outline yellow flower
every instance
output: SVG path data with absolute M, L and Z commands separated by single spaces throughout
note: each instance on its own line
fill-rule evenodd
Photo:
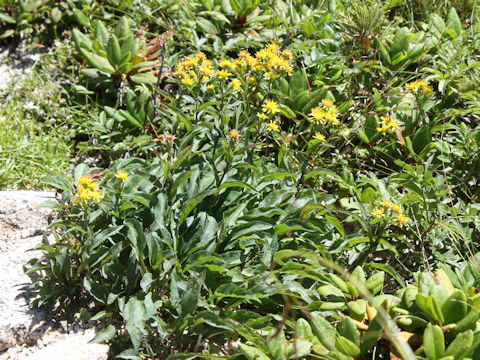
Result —
M 92 182 L 89 184 L 89 188 L 92 190 L 94 190 L 98 189 L 99 186 L 98 183 Z
M 325 140 L 325 136 L 322 134 L 318 132 L 316 132 L 313 138 L 316 140 L 318 140 L 324 142 Z
M 258 118 L 263 119 L 261 120 L 266 120 L 268 117 L 266 114 L 257 112 L 257 114 L 256 114 Z
M 386 125 L 390 125 L 390 124 L 395 122 L 394 118 L 391 116 L 383 116 L 382 118 L 381 116 L 381 121 Z
M 397 220 L 397 221 L 401 226 L 405 225 L 408 221 L 408 219 L 405 215 L 401 214 L 399 215 L 398 216 L 396 220 Z
M 333 125 L 339 125 L 340 123 L 337 117 L 338 111 L 336 107 L 330 99 L 324 99 L 319 106 L 311 109 L 310 117 L 309 121 L 319 124 L 326 124 L 330 123 Z
M 333 107 L 333 103 L 332 100 L 327 98 L 322 100 L 322 104 L 327 110 Z
M 101 199 L 101 195 L 100 192 L 94 191 L 90 193 L 91 198 L 96 201 L 99 201 Z
M 279 50 L 279 46 L 275 43 L 272 43 L 267 46 L 267 51 L 270 51 L 274 52 Z
M 310 115 L 316 123 L 325 123 L 325 114 L 326 114 L 324 110 L 320 108 L 312 108 L 311 111 Z
M 219 62 L 219 66 L 222 68 L 226 68 L 233 69 L 234 67 L 234 63 L 229 60 L 222 60 Z
M 214 89 L 214 85 L 212 84 L 211 84 L 207 86 L 207 90 L 213 90 Z
M 415 93 L 420 91 L 424 94 L 428 94 L 432 92 L 433 90 L 426 82 L 426 81 L 422 79 L 423 80 L 419 80 L 406 84 L 405 86 L 406 90 L 410 92 Z
M 262 106 L 262 108 L 263 112 L 273 114 L 273 115 L 281 111 L 280 110 L 278 103 L 274 101 L 268 100 Z
M 383 135 L 387 135 L 385 134 L 390 131 L 398 128 L 399 126 L 396 120 L 393 116 L 382 116 L 380 119 L 380 125 L 381 126 L 377 127 L 377 131 L 379 131 L 383 133 Z
M 401 208 L 399 204 L 392 204 L 391 207 L 392 212 L 397 213 L 401 213 Z
M 192 77 L 188 76 L 190 75 L 186 75 L 181 79 L 182 83 L 188 86 L 192 86 L 196 83 L 195 82 Z
M 380 208 L 377 208 L 373 211 L 373 215 L 377 217 L 382 217 L 384 214 L 384 210 Z
M 129 175 L 125 172 L 121 170 L 119 170 L 118 172 L 117 170 L 116 177 L 123 181 L 126 181 L 127 180 Z
M 87 185 L 91 183 L 92 183 L 92 179 L 87 176 L 80 176 L 79 180 L 78 178 L 78 183 L 81 185 Z
M 235 91 L 239 91 L 241 88 L 241 84 L 240 80 L 236 79 L 233 79 L 231 83 L 233 88 Z
M 78 198 L 84 201 L 89 199 L 90 195 L 90 191 L 87 189 L 83 188 L 79 189 L 79 190 L 77 194 Z
M 386 200 L 382 201 L 381 205 L 385 208 L 389 208 L 391 206 L 390 201 Z
M 285 49 L 284 51 L 283 49 L 282 55 L 288 58 L 292 58 L 293 56 L 293 52 L 291 50 L 287 49 Z
M 203 76 L 207 77 L 211 75 L 212 73 L 212 68 L 208 66 L 202 65 L 204 66 L 200 67 L 200 72 L 201 72 Z
M 279 127 L 277 123 L 273 121 L 272 121 L 268 123 L 267 124 L 267 130 L 272 131 L 277 131 L 277 132 L 279 131 Z
M 236 129 L 232 129 L 231 131 L 230 129 L 229 136 L 232 139 L 237 139 L 239 137 L 239 133 Z
M 228 79 L 228 77 L 232 75 L 232 74 L 225 70 L 216 70 L 218 71 L 214 74 L 214 78 L 215 77 L 222 79 Z
M 389 127 L 385 125 L 380 126 L 382 127 L 377 127 L 377 131 L 379 131 L 383 133 L 383 135 L 386 135 L 387 131 L 388 133 Z
M 247 82 L 253 84 L 255 84 L 257 81 L 255 77 L 254 76 L 250 76 L 247 78 Z

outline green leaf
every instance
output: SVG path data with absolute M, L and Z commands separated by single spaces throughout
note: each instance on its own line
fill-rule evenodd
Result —
M 81 54 L 87 61 L 89 65 L 106 73 L 113 74 L 115 73 L 115 69 L 109 64 L 108 59 L 102 57 L 87 50 L 83 48 L 80 48 L 79 51 Z
M 427 356 L 429 360 L 435 360 L 439 359 L 444 356 L 445 350 L 445 346 L 444 335 L 442 330 L 439 326 L 428 323 L 427 327 L 424 332 L 423 339 L 423 343 L 425 355 Z
M 81 11 L 74 11 L 73 14 L 73 16 L 76 22 L 82 26 L 88 27 L 90 24 L 89 18 Z
M 364 319 L 366 312 L 366 307 L 367 305 L 365 300 L 363 299 L 356 299 L 358 300 L 351 301 L 347 303 L 347 308 L 349 309 L 351 317 L 358 321 L 362 321 Z
M 446 26 L 449 27 L 455 32 L 456 36 L 459 36 L 462 32 L 463 29 L 462 24 L 454 7 L 452 7 L 449 11 L 447 15 L 446 22 Z
M 453 356 L 455 360 L 459 360 L 463 359 L 468 351 L 471 347 L 473 343 L 473 338 L 474 338 L 472 329 L 459 334 L 458 334 L 448 347 L 445 353 L 445 356 Z
M 406 53 L 408 51 L 409 39 L 409 30 L 405 28 L 401 28 L 396 31 L 393 42 L 390 48 L 390 58 L 393 60 L 395 57 L 404 52 Z
M 103 23 L 100 21 L 98 21 L 95 27 L 95 37 L 102 46 L 106 46 L 107 43 L 109 38 L 109 35 L 107 30 Z
M 103 343 L 107 341 L 112 339 L 115 335 L 117 330 L 114 325 L 110 324 L 107 328 L 97 333 L 93 339 L 88 342 L 91 343 Z
M 16 24 L 16 20 L 8 15 L 4 13 L 0 13 L 0 20 L 4 21 L 4 22 L 12 24 Z
M 267 335 L 266 344 L 268 349 L 274 360 L 281 360 L 284 358 L 284 354 L 286 350 L 286 339 L 285 334 L 283 330 L 278 331 L 274 329 Z
M 241 344 L 239 345 L 241 352 L 246 356 L 248 360 L 271 360 L 269 356 L 268 356 L 262 351 L 252 346 Z
M 440 324 L 444 323 L 443 313 L 437 299 L 432 296 L 431 295 L 427 297 L 424 293 L 418 293 L 416 296 L 416 303 L 420 309 L 432 319 Z
M 285 355 L 287 359 L 302 359 L 304 358 L 311 353 L 311 351 L 313 344 L 309 341 L 303 340 L 299 340 L 295 338 L 293 341 L 289 343 L 286 350 Z
M 146 312 L 145 307 L 143 301 L 138 300 L 137 297 L 131 297 L 125 306 L 122 316 L 126 321 L 126 325 L 125 327 L 129 334 L 133 345 L 136 350 L 140 348 L 144 334 L 145 324 L 146 319 L 145 318 Z
M 316 312 L 311 313 L 310 323 L 312 330 L 314 334 L 327 349 L 333 350 L 335 349 L 336 335 L 336 330 L 320 313 Z
M 56 23 L 60 22 L 62 18 L 62 14 L 61 10 L 57 7 L 53 7 L 50 12 L 50 16 L 53 22 Z M 0 19 L 1 17 L 1 12 L 0 14 Z
M 360 333 L 356 325 L 351 318 L 347 316 L 341 320 L 338 326 L 337 330 L 340 335 L 346 338 L 358 346 L 359 344 L 360 346 Z
M 197 24 L 198 26 L 201 30 L 202 31 L 210 35 L 214 34 L 213 35 L 218 33 L 218 30 L 216 26 L 210 21 L 206 19 L 202 18 L 197 20 Z
M 193 209 L 205 198 L 213 193 L 212 189 L 203 192 L 199 195 L 187 201 L 182 207 L 180 213 L 179 220 L 179 224 L 182 224 Z
M 296 321 L 295 330 L 296 336 L 301 339 L 309 339 L 313 333 L 310 325 L 307 320 L 303 319 L 304 318 L 300 318 Z
M 73 190 L 73 186 L 71 180 L 64 176 L 57 175 L 55 176 L 49 176 L 43 179 L 42 182 L 44 184 L 49 185 L 57 189 L 63 190 L 66 191 L 71 191 Z
M 446 28 L 445 22 L 443 20 L 440 16 L 434 13 L 433 13 L 430 18 L 430 28 L 435 35 L 439 37 L 442 35 Z
M 460 320 L 464 318 L 467 313 L 467 299 L 465 293 L 461 290 L 455 289 L 451 295 L 447 298 L 443 304 L 442 309 L 443 316 L 446 324 L 450 324 L 455 323 Z
M 140 286 L 144 292 L 148 292 L 148 288 L 149 289 L 151 284 L 153 281 L 153 277 L 151 273 L 145 273 L 142 278 L 141 283 L 140 281 Z
M 338 336 L 335 344 L 336 348 L 344 354 L 348 356 L 353 356 L 351 357 L 357 358 L 361 353 L 359 346 L 348 339 L 342 336 Z
M 366 332 L 363 337 L 362 352 L 365 355 L 374 345 L 378 343 L 379 338 L 383 332 L 382 322 L 380 319 L 380 315 L 377 315 L 370 323 Z
M 373 275 L 368 279 L 367 280 L 365 284 L 367 288 L 372 294 L 373 295 L 375 295 L 381 291 L 383 287 L 385 275 L 386 274 L 382 271 L 383 272 L 378 272 Z
M 157 83 L 158 79 L 153 73 L 148 72 L 144 72 L 142 73 L 138 73 L 129 77 L 132 81 L 138 84 L 147 84 L 154 85 Z
M 109 59 L 110 63 L 116 65 L 120 64 L 121 58 L 121 51 L 119 42 L 117 38 L 113 33 L 107 43 L 107 52 Z

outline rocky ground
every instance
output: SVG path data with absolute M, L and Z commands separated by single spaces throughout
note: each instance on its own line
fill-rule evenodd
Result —
M 0 47 L 0 92 L 6 89 L 12 80 L 24 77 L 27 74 L 31 72 L 29 65 L 28 58 L 23 61 L 17 56 L 14 56 L 11 51 L 13 47 L 8 46 L 6 47 Z
M 45 200 L 54 198 L 54 194 L 47 192 L 21 191 L 0 191 L 0 342 L 0 360 L 13 359 L 23 359 L 36 360 L 45 359 L 94 360 L 107 359 L 108 346 L 88 343 L 95 335 L 94 329 L 83 329 L 79 327 L 69 326 L 66 330 L 51 320 L 50 314 L 29 309 L 30 295 L 28 291 L 29 277 L 24 274 L 23 269 L 24 264 L 32 258 L 42 256 L 38 251 L 29 251 L 38 245 L 47 226 L 48 211 L 37 206 Z
M 108 347 L 104 345 L 94 344 L 88 344 L 95 334 L 94 329 L 85 329 L 69 326 L 66 330 L 51 320 L 50 314 L 29 309 L 30 295 L 28 291 L 29 277 L 24 274 L 23 269 L 24 264 L 32 258 L 42 256 L 38 251 L 29 251 L 38 245 L 47 226 L 48 211 L 37 206 L 45 200 L 54 198 L 54 194 L 47 192 L 19 191 L 0 191 L 0 272 L 2 279 L 0 283 L 0 336 L 0 360 L 11 359 L 71 359 L 94 360 L 107 359 Z

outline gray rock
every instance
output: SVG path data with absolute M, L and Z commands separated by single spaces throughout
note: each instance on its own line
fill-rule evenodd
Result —
M 13 359 L 48 359 L 103 360 L 108 358 L 108 345 L 87 344 L 95 335 L 95 329 L 81 329 L 76 331 L 69 329 L 67 333 L 51 319 L 50 314 L 44 312 L 31 310 L 29 304 L 31 300 L 28 286 L 30 279 L 23 271 L 23 266 L 31 259 L 43 255 L 38 251 L 32 251 L 40 242 L 42 238 L 41 234 L 46 230 L 48 210 L 38 208 L 39 204 L 45 200 L 54 198 L 54 194 L 50 192 L 18 191 L 0 191 L 0 347 L 0 360 Z

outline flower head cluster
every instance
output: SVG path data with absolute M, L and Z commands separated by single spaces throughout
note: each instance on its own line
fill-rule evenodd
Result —
M 291 61 L 293 54 L 290 50 L 286 49 L 281 51 L 279 47 L 276 43 L 272 43 L 264 48 L 258 51 L 255 55 L 256 64 L 255 69 L 259 70 L 264 72 L 264 76 L 268 79 L 277 77 L 284 74 L 289 74 L 290 76 L 293 72 L 293 64 L 292 66 Z
M 396 120 L 393 116 L 384 116 L 380 118 L 380 125 L 381 126 L 377 127 L 377 131 L 379 131 L 383 133 L 384 136 L 388 132 L 392 132 L 396 129 L 398 128 L 398 124 Z
M 182 83 L 188 86 L 192 86 L 196 84 L 200 79 L 205 82 L 209 82 L 213 74 L 213 65 L 212 61 L 208 59 L 204 53 L 200 52 L 193 56 L 186 56 L 177 64 L 176 69 L 176 75 L 180 78 Z
M 383 200 L 380 205 L 380 206 L 374 209 L 372 215 L 378 218 L 393 218 L 397 225 L 402 226 L 406 225 L 408 218 L 404 214 L 400 204 L 396 203 L 392 203 L 387 200 Z
M 340 123 L 338 116 L 338 108 L 334 105 L 332 100 L 328 99 L 324 99 L 319 105 L 318 107 L 312 108 L 309 120 L 315 124 L 319 124 L 326 125 L 326 124 L 339 125 Z
M 74 202 L 76 204 L 82 203 L 86 203 L 93 200 L 96 201 L 100 201 L 101 198 L 101 194 L 99 190 L 99 184 L 93 181 L 93 179 L 87 176 L 81 176 L 78 180 L 78 186 Z
M 187 56 L 177 63 L 176 70 L 176 75 L 180 80 L 184 84 L 191 87 L 201 81 L 207 82 L 214 78 L 222 80 L 227 80 L 236 74 L 243 76 L 248 84 L 256 84 L 261 78 L 272 79 L 287 75 L 293 74 L 293 53 L 290 49 L 281 50 L 276 43 L 272 43 L 252 55 L 246 50 L 241 51 L 236 59 L 223 59 L 218 62 L 218 69 L 215 69 L 211 60 L 207 59 L 206 55 L 201 52 L 191 56 Z M 234 91 L 241 91 L 241 83 L 239 79 L 233 79 L 231 84 Z
M 406 90 L 412 93 L 416 93 L 420 92 L 424 94 L 428 94 L 432 93 L 433 89 L 429 86 L 425 80 L 421 79 L 413 82 L 411 82 L 405 85 Z

